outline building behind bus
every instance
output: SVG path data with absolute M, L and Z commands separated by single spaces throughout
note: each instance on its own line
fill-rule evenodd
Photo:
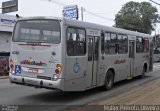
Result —
M 10 54 L 11 38 L 13 29 L 16 19 L 16 17 L 14 16 L 2 14 L 0 14 L 0 76 L 2 76 L 8 74 L 9 66 L 9 61 L 8 63 Z

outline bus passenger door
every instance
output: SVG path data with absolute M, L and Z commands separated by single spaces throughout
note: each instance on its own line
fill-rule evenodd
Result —
M 98 55 L 99 41 L 99 37 L 95 37 L 91 36 L 88 38 L 88 82 L 91 82 L 89 83 L 90 85 L 88 86 L 96 86 L 97 84 L 97 76 L 98 62 Z
M 135 45 L 135 41 L 134 40 L 130 40 L 129 43 L 129 60 L 130 58 L 129 62 L 130 60 L 129 66 L 130 64 L 130 76 L 129 74 L 128 79 L 131 79 L 134 75 L 134 67 L 135 53 L 135 47 L 134 49 Z

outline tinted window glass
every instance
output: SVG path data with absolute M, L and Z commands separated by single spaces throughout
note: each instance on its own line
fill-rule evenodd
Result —
M 14 35 L 13 37 L 13 41 L 18 42 L 45 42 L 49 43 L 47 42 L 54 43 L 60 43 L 60 25 L 58 21 L 54 20 L 20 20 L 22 21 L 18 21 L 15 27 Z
M 69 56 L 78 56 L 85 55 L 86 51 L 86 41 L 85 30 L 81 29 L 73 28 L 68 28 L 67 31 L 67 52 Z
M 107 32 L 105 33 L 104 46 L 104 50 L 105 54 L 113 54 L 117 53 L 116 48 L 117 39 L 117 35 L 114 33 Z
M 137 37 L 136 40 L 136 52 L 138 53 L 142 53 L 144 51 L 143 42 L 143 38 L 141 37 Z
M 128 37 L 127 36 L 122 34 L 118 34 L 117 40 L 118 48 L 118 53 L 123 54 L 128 52 Z
M 149 39 L 145 38 L 143 42 L 144 48 L 144 52 L 149 52 Z

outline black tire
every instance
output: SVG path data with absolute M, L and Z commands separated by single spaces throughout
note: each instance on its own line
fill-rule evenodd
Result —
M 146 75 L 146 69 L 147 68 L 143 67 L 142 74 L 141 73 L 140 78 L 144 78 Z
M 112 71 L 110 70 L 109 70 L 106 75 L 105 82 L 104 86 L 105 90 L 110 90 L 113 86 L 114 80 L 114 76 Z

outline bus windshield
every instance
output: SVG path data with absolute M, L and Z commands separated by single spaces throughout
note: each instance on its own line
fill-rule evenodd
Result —
M 60 43 L 60 24 L 58 20 L 21 20 L 17 22 L 15 28 L 13 36 L 13 41 L 16 42 L 28 42 L 45 43 L 52 43 L 56 44 Z

